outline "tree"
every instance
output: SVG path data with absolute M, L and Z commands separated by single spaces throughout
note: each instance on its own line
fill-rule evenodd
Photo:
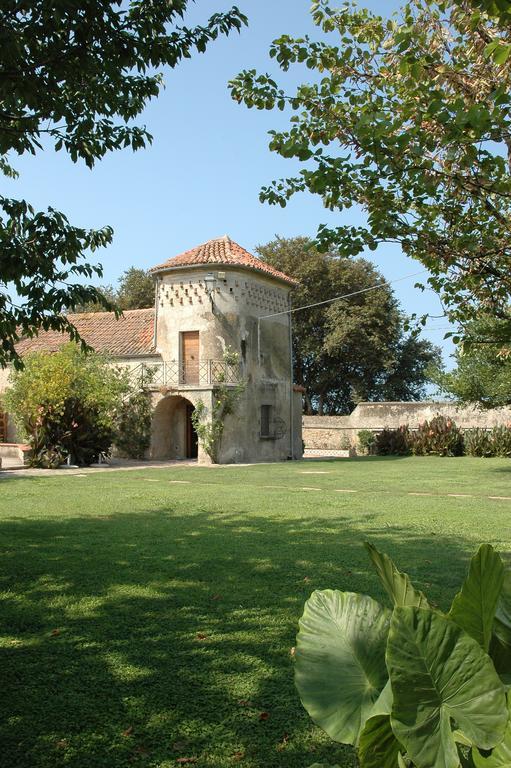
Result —
M 320 195 L 326 208 L 341 212 L 357 204 L 367 214 L 364 225 L 319 226 L 318 243 L 324 251 L 335 246 L 341 256 L 354 256 L 385 242 L 398 243 L 405 254 L 419 260 L 432 273 L 428 282 L 439 294 L 453 323 L 463 324 L 482 313 L 507 320 L 511 283 L 511 27 L 506 2 L 483 0 L 411 0 L 390 20 L 350 4 L 334 11 L 325 0 L 317 0 L 312 7 L 313 20 L 325 37 L 317 41 L 284 35 L 271 46 L 270 55 L 285 73 L 292 65 L 305 65 L 313 74 L 294 92 L 288 93 L 269 75 L 258 75 L 255 70 L 242 72 L 231 84 L 233 98 L 251 108 L 292 110 L 289 130 L 271 131 L 270 149 L 285 158 L 298 158 L 303 167 L 295 177 L 278 180 L 262 190 L 260 199 L 283 206 L 298 191 Z M 511 339 L 511 322 L 506 327 Z
M 461 404 L 475 404 L 485 408 L 492 408 L 511 404 L 511 349 L 495 342 L 502 330 L 503 325 L 505 329 L 507 325 L 488 316 L 473 323 L 467 328 L 468 341 L 455 352 L 456 366 L 451 372 L 440 372 L 434 377 L 441 390 L 455 398 Z
M 96 353 L 83 354 L 78 345 L 70 343 L 55 353 L 34 353 L 26 357 L 24 369 L 11 373 L 11 386 L 3 396 L 7 410 L 13 415 L 18 432 L 28 440 L 32 448 L 32 463 L 37 466 L 53 467 L 59 465 L 69 456 L 74 463 L 88 464 L 110 448 L 115 436 L 117 414 L 122 408 L 123 398 L 129 393 L 130 389 L 126 374 L 111 366 L 107 358 Z
M 73 161 L 82 160 L 90 168 L 109 151 L 129 146 L 136 151 L 152 140 L 146 129 L 131 122 L 143 111 L 148 100 L 158 95 L 163 82 L 159 67 L 175 67 L 182 58 L 190 57 L 194 49 L 201 52 L 218 36 L 240 28 L 247 21 L 237 8 L 211 16 L 206 25 L 189 28 L 178 23 L 186 11 L 188 0 L 129 0 L 84 0 L 78 4 L 62 0 L 4 0 L 0 13 L 1 40 L 0 53 L 0 171 L 15 178 L 16 172 L 10 164 L 12 156 L 51 147 L 68 152 Z M 67 332 L 74 340 L 80 338 L 62 310 L 89 302 L 98 302 L 108 309 L 112 308 L 99 289 L 76 281 L 102 274 L 101 266 L 83 261 L 86 253 L 108 245 L 112 239 L 111 227 L 90 231 L 70 224 L 64 214 L 51 208 L 37 213 L 28 202 L 0 197 L 0 366 L 12 361 L 17 368 L 22 365 L 14 346 L 21 335 L 35 335 L 40 327 Z
M 110 285 L 101 286 L 97 289 L 102 295 L 105 300 L 101 302 L 95 301 L 77 304 L 72 309 L 76 312 L 99 312 L 105 310 L 105 301 L 119 310 L 125 310 L 154 307 L 154 281 L 151 275 L 142 269 L 132 266 L 119 278 L 117 291 Z
M 296 312 L 292 315 L 295 381 L 306 388 L 307 413 L 332 414 L 350 412 L 358 400 L 412 400 L 422 398 L 428 380 L 427 369 L 430 364 L 439 364 L 439 351 L 428 342 L 403 333 L 403 318 L 391 289 L 373 265 L 364 259 L 348 260 L 339 258 L 337 253 L 320 254 L 309 239 L 302 237 L 287 239 L 278 237 L 273 241 L 257 248 L 258 254 L 269 263 L 300 281 L 293 293 L 293 306 L 300 307 L 349 293 L 362 292 L 349 298 Z M 366 290 L 376 285 L 381 286 L 374 290 Z
M 154 306 L 155 300 L 155 290 L 153 277 L 143 270 L 135 267 L 131 267 L 125 271 L 119 281 L 118 295 L 118 302 L 121 309 L 129 309 L 148 308 Z

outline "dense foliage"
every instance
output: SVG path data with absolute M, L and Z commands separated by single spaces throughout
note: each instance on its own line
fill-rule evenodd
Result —
M 390 558 L 368 544 L 369 557 L 390 600 L 390 610 L 366 595 L 330 590 L 315 591 L 306 603 L 297 638 L 295 680 L 304 708 L 334 741 L 356 745 L 361 768 L 500 768 L 509 764 L 511 739 L 511 695 L 505 692 L 511 657 L 511 572 L 505 571 L 501 558 L 489 544 L 482 545 L 470 563 L 468 574 L 447 615 L 429 603 L 425 595 L 413 586 L 407 574 L 399 572 Z
M 116 290 L 110 285 L 100 286 L 98 289 L 106 300 L 120 310 L 127 310 L 153 307 L 155 300 L 155 294 L 154 281 L 151 275 L 142 269 L 131 266 L 120 276 Z M 76 312 L 95 312 L 104 311 L 104 304 L 93 301 L 88 303 L 77 304 L 72 308 Z
M 115 438 L 115 444 L 121 453 L 129 458 L 138 459 L 143 459 L 150 445 L 151 439 L 152 409 L 150 400 L 146 392 L 138 389 L 127 396 L 117 410 Z
M 282 87 L 270 75 L 244 70 L 231 84 L 233 98 L 249 107 L 286 110 L 290 117 L 290 129 L 271 131 L 270 149 L 285 158 L 295 158 L 303 164 L 296 176 L 275 181 L 261 191 L 261 199 L 284 207 L 294 194 L 304 191 L 320 196 L 326 208 L 340 213 L 358 204 L 367 216 L 359 227 L 339 220 L 339 227 L 320 226 L 317 238 L 325 250 L 335 246 L 343 256 L 353 256 L 384 243 L 397 243 L 406 255 L 419 260 L 430 272 L 429 285 L 440 294 L 452 322 L 463 322 L 483 312 L 502 318 L 507 324 L 507 337 L 511 338 L 508 304 L 511 290 L 511 136 L 511 25 L 505 0 L 471 3 L 464 0 L 409 0 L 395 16 L 386 18 L 349 2 L 336 10 L 325 0 L 314 1 L 311 14 L 319 32 L 318 39 L 293 38 L 285 34 L 272 44 L 269 55 L 285 73 L 291 68 L 305 67 L 305 82 L 295 89 Z
M 371 455 L 374 451 L 376 439 L 376 433 L 367 429 L 362 430 L 358 431 L 357 436 L 358 445 L 360 450 L 367 455 Z
M 375 454 L 380 455 L 410 455 L 413 437 L 407 425 L 402 425 L 395 429 L 385 428 L 375 436 L 374 449 Z
M 511 427 L 500 425 L 488 430 L 477 428 L 466 430 L 463 435 L 464 443 L 464 450 L 467 455 L 481 457 L 500 457 L 507 458 L 511 457 Z
M 440 389 L 462 404 L 474 403 L 484 408 L 493 408 L 511 404 L 511 350 L 507 341 L 507 321 L 500 321 L 490 317 L 485 317 L 480 320 L 469 324 L 466 329 L 467 342 L 455 352 L 456 367 L 451 371 L 432 375 Z
M 307 412 L 323 414 L 349 413 L 359 400 L 415 400 L 424 397 L 429 368 L 439 364 L 440 352 L 427 341 L 418 339 L 404 332 L 404 319 L 392 290 L 374 266 L 364 259 L 349 260 L 341 259 L 336 251 L 326 254 L 320 253 L 306 237 L 280 238 L 257 248 L 258 254 L 270 264 L 300 281 L 292 295 L 293 307 L 302 307 L 346 294 L 357 294 L 338 301 L 295 312 L 292 316 L 295 381 L 304 386 Z
M 187 0 L 129 0 L 84 0 L 78 4 L 63 0 L 4 0 L 0 12 L 1 43 L 0 50 L 0 172 L 15 178 L 16 172 L 10 163 L 16 154 L 35 154 L 45 146 L 66 151 L 73 161 L 82 160 L 90 168 L 109 151 L 129 147 L 136 151 L 152 139 L 146 129 L 132 122 L 164 85 L 160 67 L 174 68 L 183 58 L 189 58 L 194 50 L 201 52 L 219 35 L 240 29 L 246 18 L 235 7 L 226 13 L 214 13 L 204 26 L 189 28 L 180 23 L 188 4 Z M 80 280 L 102 274 L 101 266 L 84 262 L 85 254 L 111 243 L 112 229 L 88 230 L 71 225 L 63 214 L 51 208 L 38 212 L 26 201 L 0 197 L 0 364 L 23 365 L 14 348 L 20 334 L 32 335 L 42 328 L 67 332 L 76 340 L 77 334 L 62 310 L 93 301 L 110 308 L 101 292 Z
M 411 443 L 412 452 L 417 455 L 460 456 L 463 452 L 463 435 L 461 431 L 453 420 L 437 414 L 432 420 L 422 422 L 414 433 Z
M 19 435 L 27 439 L 33 450 L 32 463 L 37 466 L 54 467 L 69 457 L 73 463 L 88 464 L 110 449 L 115 436 L 117 413 L 123 398 L 130 391 L 126 375 L 110 365 L 106 357 L 93 353 L 84 355 L 76 344 L 70 343 L 54 354 L 36 353 L 26 356 L 24 370 L 12 372 L 10 380 L 11 385 L 3 397 L 6 409 L 13 415 Z

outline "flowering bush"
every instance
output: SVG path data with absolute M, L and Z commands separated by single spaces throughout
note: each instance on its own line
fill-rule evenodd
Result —
M 68 457 L 73 463 L 89 464 L 110 449 L 115 432 L 116 421 L 123 397 L 130 391 L 126 374 L 114 368 L 104 356 L 93 353 L 85 355 L 76 344 L 68 344 L 56 353 L 36 353 L 26 357 L 24 370 L 12 372 L 10 380 L 11 387 L 4 396 L 5 407 L 13 416 L 19 435 L 32 446 L 32 462 L 34 466 L 49 467 L 57 466 Z
M 463 451 L 463 436 L 460 430 L 452 419 L 441 416 L 436 416 L 430 422 L 426 421 L 420 424 L 412 439 L 412 452 L 416 455 L 462 456 Z

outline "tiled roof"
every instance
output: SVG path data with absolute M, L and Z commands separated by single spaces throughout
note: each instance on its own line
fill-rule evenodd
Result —
M 120 357 L 127 356 L 149 355 L 155 353 L 153 345 L 154 323 L 154 308 L 125 311 L 122 317 L 116 318 L 114 313 L 106 312 L 71 314 L 67 315 L 82 337 L 91 347 L 97 351 Z M 40 331 L 37 337 L 21 339 L 16 348 L 19 354 L 24 355 L 29 353 L 42 351 L 53 352 L 69 341 L 69 337 L 56 331 Z
M 292 285 L 296 285 L 297 281 L 268 264 L 252 255 L 226 235 L 207 242 L 170 259 L 163 263 L 152 268 L 150 272 L 164 271 L 186 266 L 205 265 L 232 265 L 256 271 L 277 279 Z

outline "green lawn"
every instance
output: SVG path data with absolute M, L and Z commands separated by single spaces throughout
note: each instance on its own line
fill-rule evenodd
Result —
M 198 768 L 236 766 L 243 768 L 304 768 L 317 760 L 355 766 L 351 748 L 331 744 L 303 711 L 293 686 L 292 648 L 303 603 L 313 589 L 331 587 L 383 596 L 361 544 L 367 538 L 389 553 L 441 607 L 447 607 L 463 576 L 468 558 L 480 542 L 491 542 L 509 557 L 511 550 L 511 500 L 487 496 L 511 496 L 511 461 L 494 459 L 369 458 L 356 460 L 290 463 L 239 468 L 176 468 L 71 476 L 13 477 L 0 481 L 1 615 L 0 763 L 11 768 L 175 767 L 189 763 Z

